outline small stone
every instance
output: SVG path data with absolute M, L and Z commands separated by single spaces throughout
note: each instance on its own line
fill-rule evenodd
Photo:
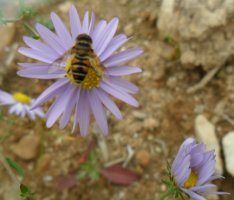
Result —
M 121 5 L 126 5 L 128 2 L 128 0 L 121 0 L 119 1 Z
M 145 167 L 149 165 L 150 161 L 150 155 L 148 151 L 145 150 L 141 150 L 137 152 L 136 155 L 136 159 L 139 164 Z
M 124 27 L 124 32 L 125 32 L 127 36 L 129 36 L 133 35 L 134 29 L 133 28 L 133 24 L 129 24 Z
M 209 200 L 219 200 L 220 199 L 218 195 L 216 194 L 208 194 L 203 196 L 205 197 L 205 198 Z M 216 188 L 213 188 L 212 191 L 217 192 L 218 192 L 217 186 Z
M 193 65 L 191 64 L 195 63 L 196 58 L 195 53 L 191 51 L 186 51 L 188 52 L 184 52 L 181 56 L 181 61 L 185 66 L 188 65 Z
M 67 13 L 69 10 L 72 4 L 71 2 L 67 1 L 63 3 L 58 6 L 59 11 L 64 12 L 62 13 Z
M 5 25 L 1 25 L 0 28 L 0 36 L 1 40 L 0 45 L 0 50 L 10 44 L 13 39 L 13 38 L 15 34 L 15 29 L 16 29 L 14 24 L 9 24 Z
M 228 173 L 230 173 L 234 178 L 234 131 L 232 131 L 228 133 L 223 137 L 222 142 L 223 147 L 224 155 L 226 166 Z
M 145 118 L 143 125 L 145 129 L 152 130 L 159 127 L 160 125 L 159 121 L 156 119 L 151 117 L 146 119 Z
M 54 177 L 49 175 L 48 176 L 44 176 L 43 178 L 43 182 L 47 184 L 49 182 L 53 181 Z
M 172 77 L 168 78 L 168 79 L 166 83 L 169 88 L 175 88 L 177 85 L 177 78 L 175 77 Z
M 162 79 L 163 78 L 164 78 L 166 73 L 165 72 L 165 67 L 160 65 L 157 67 L 157 73 L 155 73 L 153 77 L 155 81 L 156 80 L 157 81 Z
M 143 112 L 138 111 L 134 111 L 133 114 L 134 117 L 140 120 L 143 120 L 146 116 L 147 115 Z
M 49 154 L 44 154 L 39 160 L 37 166 L 37 171 L 40 172 L 45 171 L 49 168 L 50 164 L 51 159 L 52 161 L 52 156 Z
M 164 192 L 168 189 L 167 188 L 165 184 L 164 184 L 162 185 L 161 186 L 161 191 Z
M 209 122 L 205 116 L 203 115 L 198 115 L 195 120 L 195 129 L 198 140 L 206 145 L 208 151 L 209 150 L 215 150 L 216 158 L 216 172 L 218 175 L 222 175 L 223 173 L 223 166 L 221 157 L 220 152 L 220 146 L 215 132 L 215 128 L 213 124 Z
M 142 75 L 144 79 L 148 79 L 152 77 L 152 73 L 148 71 L 144 71 L 143 70 Z
M 17 144 L 13 144 L 11 147 L 13 153 L 19 157 L 24 160 L 29 160 L 34 159 L 37 155 L 39 148 L 40 140 L 39 136 L 35 135 L 27 135 L 22 138 L 21 139 Z
M 155 21 L 155 25 L 156 27 L 156 22 L 158 15 L 158 11 L 157 10 L 153 10 L 150 14 L 149 21 L 150 19 L 150 22 L 154 23 Z
M 216 194 L 212 194 L 210 195 L 204 195 L 205 198 L 211 200 L 219 200 L 219 196 Z M 213 191 L 215 190 L 214 188 Z M 218 191 L 217 190 L 217 192 L 218 192 Z
M 20 193 L 19 187 L 16 185 L 14 184 L 8 185 L 9 184 L 5 185 L 4 195 L 2 199 L 5 200 L 14 200 L 19 199 Z
M 157 146 L 156 145 L 155 150 L 157 153 L 162 153 L 162 151 L 163 151 L 161 147 Z

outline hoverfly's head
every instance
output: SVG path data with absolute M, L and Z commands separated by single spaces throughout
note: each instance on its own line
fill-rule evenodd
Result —
M 77 40 L 76 38 L 77 42 L 78 42 L 82 41 L 87 43 L 92 44 L 92 38 L 88 35 L 84 33 L 79 35 L 78 34 Z

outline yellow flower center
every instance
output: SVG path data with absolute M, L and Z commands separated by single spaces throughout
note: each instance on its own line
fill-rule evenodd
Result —
M 18 92 L 17 92 L 13 94 L 13 99 L 14 97 L 15 101 L 25 104 L 29 104 L 31 100 L 31 98 L 30 97 L 22 93 Z
M 73 61 L 71 57 L 67 62 L 65 69 L 67 70 L 66 76 L 69 80 L 71 83 L 84 89 L 89 90 L 95 87 L 97 87 L 102 79 L 103 71 L 103 67 L 100 62 L 99 59 L 91 59 L 85 64 L 88 66 L 80 66 L 72 64 Z
M 185 182 L 184 184 L 184 188 L 188 188 L 187 189 L 195 186 L 197 182 L 198 178 L 198 177 L 197 173 L 193 170 L 192 170 L 189 177 Z

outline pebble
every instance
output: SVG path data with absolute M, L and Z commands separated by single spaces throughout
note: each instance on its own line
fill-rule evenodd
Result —
M 142 119 L 146 118 L 146 114 L 144 112 L 138 111 L 134 111 L 133 114 L 134 117 L 140 120 L 144 120 Z
M 124 27 L 124 32 L 125 32 L 127 36 L 129 36 L 133 35 L 134 31 L 133 26 L 133 24 L 129 24 Z
M 14 24 L 9 24 L 5 25 L 1 25 L 0 28 L 0 36 L 1 40 L 0 45 L 0 50 L 2 49 L 11 43 L 15 34 L 16 29 Z
M 195 120 L 195 127 L 196 135 L 199 141 L 205 144 L 207 148 L 207 150 L 215 150 L 216 158 L 216 172 L 218 175 L 222 175 L 223 173 L 223 167 L 220 150 L 220 147 L 217 136 L 216 137 L 215 129 L 214 125 L 208 121 L 206 117 L 203 115 L 198 115 Z
M 151 117 L 146 119 L 145 119 L 143 123 L 144 128 L 150 130 L 152 130 L 159 127 L 160 126 L 160 122 L 156 119 Z
M 160 65 L 157 67 L 157 73 L 155 73 L 153 79 L 154 77 L 154 80 L 158 81 L 165 77 L 166 73 L 165 67 Z
M 37 155 L 39 148 L 40 140 L 39 136 L 31 134 L 32 135 L 27 135 L 21 138 L 19 142 L 11 146 L 11 149 L 15 155 L 16 155 L 20 158 L 24 160 L 29 160 L 34 159 Z
M 58 6 L 59 11 L 63 12 L 64 13 L 68 13 L 69 10 L 72 4 L 71 2 L 67 1 L 63 3 Z
M 149 165 L 150 161 L 150 155 L 148 151 L 144 150 L 141 150 L 137 152 L 136 155 L 136 159 L 137 161 L 140 165 L 145 167 Z
M 169 77 L 166 83 L 167 86 L 172 89 L 176 87 L 178 79 L 177 81 L 177 77 Z
M 128 0 L 121 0 L 118 2 L 122 5 L 126 5 L 128 2 Z
M 219 200 L 219 196 L 217 194 L 213 194 L 211 195 L 204 195 L 205 198 L 209 200 Z M 216 188 L 216 192 L 219 192 L 217 190 Z M 214 191 L 215 191 L 215 189 L 211 190 Z
M 158 11 L 156 10 L 152 10 L 149 17 L 150 22 L 155 23 L 155 27 L 156 25 L 156 21 L 158 17 Z
M 162 185 L 161 186 L 161 191 L 164 192 L 168 189 L 167 188 L 165 184 L 164 184 Z
M 14 184 L 8 185 L 9 184 L 5 185 L 4 192 L 4 194 L 2 198 L 0 199 L 7 200 L 15 200 L 19 199 L 20 193 L 19 187 L 16 185 Z
M 40 172 L 48 170 L 49 167 L 52 159 L 52 156 L 49 154 L 44 154 L 39 160 L 37 164 L 37 171 Z
M 228 173 L 232 175 L 234 178 L 234 131 L 232 131 L 228 133 L 223 137 L 222 142 L 224 154 L 225 162 Z

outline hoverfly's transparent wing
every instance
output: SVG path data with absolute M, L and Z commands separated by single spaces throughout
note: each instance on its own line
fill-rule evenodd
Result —
M 48 73 L 53 73 L 63 70 L 65 70 L 65 68 L 67 64 L 68 58 L 69 60 L 69 55 L 67 54 L 65 55 L 61 57 L 60 57 L 50 64 L 50 65 L 48 69 Z
M 95 56 L 93 57 L 89 57 L 90 66 L 91 66 L 96 73 L 100 76 L 102 76 L 104 69 L 104 68 L 99 59 L 97 59 L 99 58 Z
M 50 65 L 48 69 L 48 73 L 54 73 L 58 71 L 59 71 L 64 68 L 62 64 L 56 60 L 57 61 L 55 61 L 52 63 Z

